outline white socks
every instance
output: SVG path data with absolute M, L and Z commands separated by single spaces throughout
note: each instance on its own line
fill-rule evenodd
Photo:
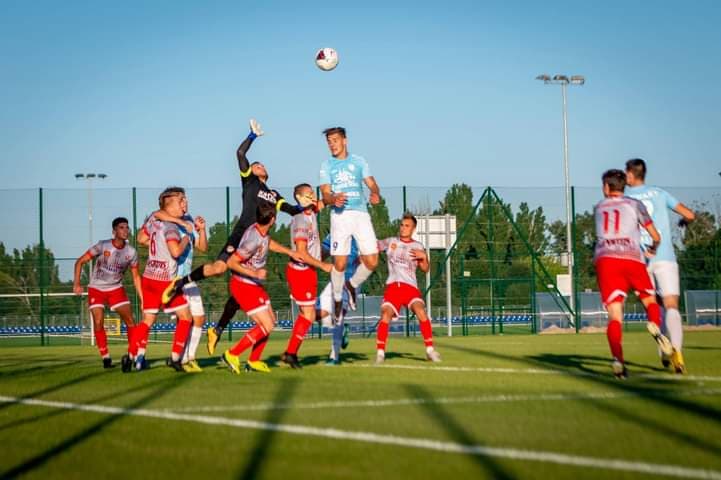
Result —
M 340 355 L 343 336 L 343 332 L 344 328 L 343 323 L 343 319 L 341 316 L 339 323 L 333 327 L 333 334 L 331 352 L 331 356 L 334 360 L 338 360 Z
M 678 309 L 668 309 L 665 316 L 666 330 L 668 331 L 670 340 L 672 345 L 677 351 L 681 351 L 683 343 L 683 331 L 681 314 Z
M 361 262 L 354 273 L 349 282 L 355 289 L 362 284 L 373 272 L 373 271 L 369 269 Z
M 345 273 L 337 271 L 335 267 L 332 267 L 330 274 L 332 288 L 332 292 L 334 301 L 342 301 L 343 290 L 345 279 Z
M 183 363 L 187 363 L 191 360 L 195 360 L 196 353 L 202 336 L 202 327 L 193 326 L 191 332 L 190 337 L 186 345 L 183 357 Z

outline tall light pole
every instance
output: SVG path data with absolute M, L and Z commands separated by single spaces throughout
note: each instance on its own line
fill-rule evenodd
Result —
M 93 232 L 92 228 L 93 218 L 93 208 L 92 204 L 93 200 L 92 196 L 93 194 L 93 179 L 97 178 L 101 180 L 107 178 L 107 175 L 102 173 L 85 173 L 87 174 L 80 173 L 75 174 L 75 178 L 79 180 L 84 179 L 87 181 L 88 207 L 88 217 L 89 239 L 89 245 L 93 244 Z
M 576 311 L 573 279 L 573 271 L 574 265 L 572 239 L 572 231 L 571 192 L 568 153 L 567 109 L 567 98 L 566 89 L 568 85 L 575 85 L 580 86 L 585 83 L 585 77 L 578 75 L 569 77 L 565 75 L 557 74 L 552 77 L 546 74 L 541 74 L 536 77 L 537 80 L 543 81 L 544 84 L 554 84 L 561 85 L 563 108 L 563 135 L 564 173 L 566 213 L 566 233 L 567 237 L 566 246 L 566 252 L 568 264 L 568 271 L 570 286 L 570 300 L 569 304 L 572 310 Z

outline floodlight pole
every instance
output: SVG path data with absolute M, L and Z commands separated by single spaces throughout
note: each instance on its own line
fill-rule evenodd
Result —
M 93 226 L 92 228 L 93 220 L 93 186 L 92 182 L 94 178 L 102 179 L 100 180 L 107 178 L 107 175 L 102 173 L 89 173 L 85 174 L 79 173 L 80 174 L 75 174 L 75 178 L 79 180 L 83 179 L 87 180 L 88 210 L 88 218 L 89 240 L 89 246 L 92 246 L 93 242 Z
M 558 74 L 551 77 L 543 73 L 535 78 L 544 82 L 544 84 L 560 84 L 562 92 L 563 120 L 563 149 L 565 202 L 566 214 L 566 253 L 568 266 L 569 284 L 570 291 L 569 304 L 572 311 L 576 311 L 573 275 L 574 263 L 572 229 L 572 206 L 568 152 L 567 104 L 567 85 L 583 85 L 585 82 L 585 77 L 577 75 L 569 77 L 565 75 Z

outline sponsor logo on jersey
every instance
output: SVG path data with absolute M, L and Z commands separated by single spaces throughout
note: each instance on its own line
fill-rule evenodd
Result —
M 262 191 L 262 190 L 258 192 L 257 197 L 265 200 L 272 203 L 276 203 L 276 195 L 274 192 L 270 192 Z

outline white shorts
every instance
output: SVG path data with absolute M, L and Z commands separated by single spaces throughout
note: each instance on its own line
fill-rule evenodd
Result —
M 187 283 L 183 288 L 183 293 L 188 303 L 191 314 L 194 317 L 204 316 L 205 314 L 200 290 L 195 282 Z
M 679 268 L 677 262 L 669 261 L 657 261 L 650 263 L 647 267 L 648 272 L 656 290 L 662 297 L 671 295 L 680 296 Z
M 378 249 L 377 240 L 369 214 L 366 212 L 351 210 L 345 210 L 340 213 L 332 212 L 330 217 L 331 225 L 331 255 L 346 256 L 350 254 L 351 246 L 351 238 L 354 238 L 357 244 L 361 255 L 370 255 L 378 253 Z

